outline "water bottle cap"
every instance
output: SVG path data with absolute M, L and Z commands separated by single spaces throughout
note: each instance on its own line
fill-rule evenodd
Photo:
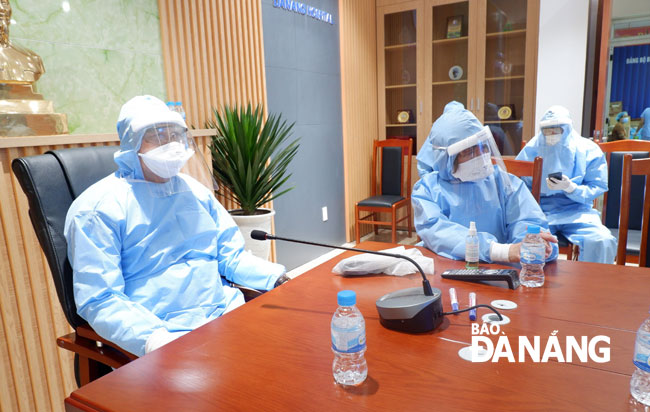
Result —
M 337 301 L 339 306 L 351 306 L 355 304 L 356 304 L 356 294 L 354 291 L 350 290 L 344 290 L 337 293 Z
M 527 233 L 535 234 L 539 234 L 540 232 L 540 227 L 536 225 L 529 225 L 527 229 Z

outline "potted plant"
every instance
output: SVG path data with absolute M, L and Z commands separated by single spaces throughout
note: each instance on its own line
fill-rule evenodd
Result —
M 260 207 L 292 189 L 283 187 L 291 175 L 287 171 L 287 167 L 296 154 L 299 146 L 298 139 L 288 142 L 294 123 L 290 124 L 283 120 L 281 114 L 270 114 L 265 122 L 263 107 L 259 105 L 253 109 L 250 103 L 246 106 L 231 107 L 226 105 L 221 113 L 213 108 L 214 119 L 206 122 L 207 128 L 217 129 L 217 135 L 212 137 L 211 145 L 213 172 L 220 184 L 229 190 L 229 196 L 240 205 L 240 209 L 231 210 L 230 213 L 244 235 L 247 250 L 264 259 L 269 259 L 270 242 L 255 241 L 250 238 L 250 230 L 258 229 L 270 232 L 274 211 Z

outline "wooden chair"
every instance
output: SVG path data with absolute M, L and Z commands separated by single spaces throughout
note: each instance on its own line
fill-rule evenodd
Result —
M 639 264 L 640 267 L 648 267 L 650 263 L 650 257 L 648 251 L 648 240 L 650 216 L 650 159 L 633 159 L 633 154 L 625 154 L 623 160 L 623 170 L 621 200 L 621 210 L 619 228 L 619 233 L 617 255 L 617 265 L 625 265 L 628 255 L 635 252 L 628 245 L 628 238 L 631 231 L 628 227 L 630 218 L 630 201 L 633 189 L 632 186 L 632 176 L 643 176 L 645 180 L 643 195 L 643 204 L 642 223 L 638 248 Z
M 377 226 L 390 226 L 392 231 L 391 239 L 392 243 L 397 243 L 397 223 L 407 219 L 408 233 L 410 238 L 412 231 L 411 181 L 412 139 L 405 140 L 399 139 L 388 139 L 383 141 L 375 140 L 373 148 L 371 196 L 355 204 L 355 224 L 356 242 L 360 243 L 360 224 L 370 224 L 374 226 L 375 233 L 379 232 Z M 390 213 L 390 221 L 379 221 L 380 213 Z M 397 211 L 402 208 L 406 208 L 406 216 L 398 220 Z M 364 217 L 359 216 L 361 212 L 370 212 Z
M 539 204 L 540 200 L 541 186 L 543 178 L 542 174 L 543 160 L 541 156 L 537 156 L 532 162 L 507 158 L 503 159 L 505 165 L 508 172 L 520 177 L 532 177 L 531 192 L 536 200 Z M 563 235 L 558 234 L 559 253 L 566 254 L 568 260 L 576 260 L 579 253 L 577 246 L 572 244 Z
M 520 177 L 532 177 L 531 192 L 538 203 L 540 202 L 540 198 L 542 175 L 543 160 L 541 156 L 537 156 L 533 161 L 528 161 L 505 158 L 502 158 L 508 172 Z
M 633 159 L 639 159 L 648 158 L 650 154 L 650 141 L 634 140 L 629 139 L 599 144 L 601 150 L 605 153 L 608 166 L 608 184 L 609 190 L 603 195 L 602 222 L 618 240 L 619 236 L 619 227 L 620 213 L 622 209 L 622 200 L 621 196 L 624 154 L 631 154 Z M 633 176 L 631 180 L 631 186 L 628 210 L 628 227 L 627 252 L 624 261 L 638 263 L 640 249 L 644 182 L 642 176 Z

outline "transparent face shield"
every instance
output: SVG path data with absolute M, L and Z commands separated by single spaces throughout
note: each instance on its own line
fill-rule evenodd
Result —
M 451 163 L 451 175 L 462 182 L 479 182 L 495 174 L 495 178 L 500 179 L 505 189 L 511 192 L 511 187 L 507 172 L 500 153 L 489 127 L 485 126 L 482 130 L 475 134 L 451 145 L 446 149 Z
M 549 127 L 543 127 L 541 130 L 543 135 L 545 139 L 546 144 L 553 146 L 557 144 L 562 138 L 563 130 L 561 126 L 551 126 Z
M 140 183 L 146 183 L 153 196 L 168 196 L 173 194 L 192 190 L 192 186 L 198 182 L 214 193 L 219 188 L 203 156 L 203 151 L 198 148 L 188 129 L 176 124 L 155 124 L 144 131 L 137 154 L 144 178 Z M 207 147 L 204 152 L 209 153 Z
M 445 201 L 440 204 L 442 213 L 451 221 L 469 228 L 470 222 L 475 221 L 478 230 L 492 233 L 501 238 L 505 236 L 504 229 L 507 225 L 505 221 L 506 217 L 503 212 L 504 198 L 512 194 L 513 188 L 502 158 L 489 127 L 483 127 L 479 132 L 462 140 L 445 147 L 433 147 L 445 151 L 444 169 L 439 170 L 440 182 L 439 191 L 444 192 L 440 194 Z

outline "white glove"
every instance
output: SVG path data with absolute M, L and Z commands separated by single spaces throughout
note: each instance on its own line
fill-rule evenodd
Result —
M 163 328 L 158 328 L 150 335 L 146 342 L 145 347 L 145 354 L 157 349 L 182 336 L 190 331 L 170 332 Z
M 547 187 L 552 190 L 562 190 L 567 193 L 571 193 L 577 188 L 577 184 L 570 180 L 566 175 L 562 175 L 562 180 L 558 181 L 554 180 L 555 179 L 546 178 Z

